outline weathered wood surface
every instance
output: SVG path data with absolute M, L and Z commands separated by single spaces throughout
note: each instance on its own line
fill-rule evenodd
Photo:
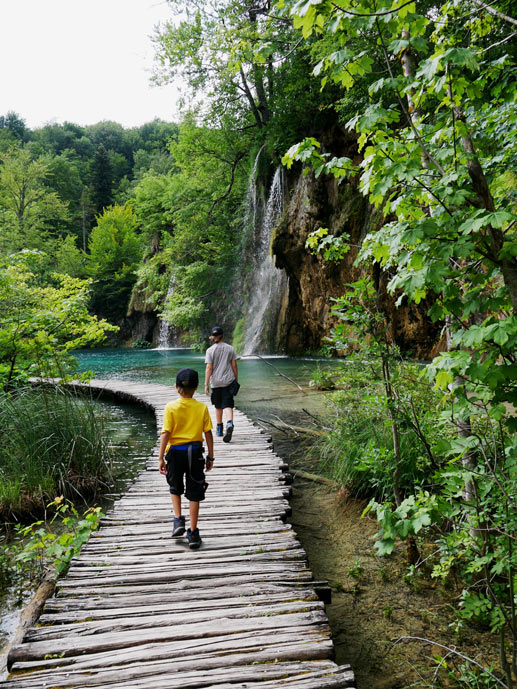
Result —
M 10 649 L 11 676 L 0 685 L 9 689 L 106 687 L 112 689 L 185 689 L 189 688 L 232 689 L 274 688 L 303 689 L 339 689 L 355 685 L 350 666 L 338 666 L 332 661 L 333 647 L 322 602 L 318 598 L 320 583 L 314 582 L 304 552 L 288 522 L 290 486 L 286 480 L 285 462 L 274 453 L 268 437 L 236 410 L 234 437 L 228 445 L 216 438 L 215 467 L 208 475 L 207 500 L 201 505 L 199 527 L 204 542 L 198 551 L 189 551 L 185 539 L 171 539 L 172 511 L 166 480 L 157 470 L 157 448 L 128 491 L 117 500 L 97 531 L 57 585 L 56 594 L 48 600 L 37 624 L 27 630 L 22 642 Z M 164 405 L 177 394 L 171 387 L 145 383 L 93 380 L 90 387 L 97 392 L 143 404 L 155 412 L 159 429 Z

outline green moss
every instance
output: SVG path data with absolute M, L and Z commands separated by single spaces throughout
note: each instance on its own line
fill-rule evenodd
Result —
M 242 351 L 244 346 L 245 338 L 245 327 L 244 316 L 237 321 L 237 322 L 233 331 L 232 342 L 234 348 L 238 353 Z

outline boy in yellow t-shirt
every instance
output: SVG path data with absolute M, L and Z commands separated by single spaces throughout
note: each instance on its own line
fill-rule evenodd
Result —
M 166 475 L 170 490 L 174 514 L 173 537 L 182 536 L 185 532 L 185 518 L 181 512 L 181 497 L 184 491 L 183 477 L 185 476 L 185 495 L 189 502 L 190 527 L 187 531 L 187 538 L 190 549 L 200 548 L 201 538 L 197 526 L 200 502 L 204 500 L 206 487 L 204 469 L 203 446 L 203 433 L 207 444 L 208 454 L 206 460 L 206 472 L 214 467 L 212 425 L 208 409 L 205 404 L 192 398 L 199 384 L 198 373 L 192 369 L 183 369 L 178 372 L 176 379 L 176 389 L 181 398 L 169 403 L 165 407 L 159 454 L 159 470 L 161 474 Z

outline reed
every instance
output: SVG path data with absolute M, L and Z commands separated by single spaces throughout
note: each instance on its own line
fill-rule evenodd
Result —
M 0 446 L 0 515 L 7 516 L 33 515 L 44 509 L 45 505 L 59 495 L 70 499 L 85 498 L 94 495 L 110 481 L 112 451 L 104 429 L 104 421 L 95 402 L 89 398 L 75 396 L 65 389 L 54 387 L 29 388 L 2 395 L 0 401 L 0 431 L 2 438 Z

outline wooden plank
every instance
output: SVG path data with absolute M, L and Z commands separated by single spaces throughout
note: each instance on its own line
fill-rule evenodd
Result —
M 32 627 L 26 631 L 25 640 L 31 642 L 42 641 L 59 638 L 65 635 L 85 636 L 89 634 L 99 634 L 114 631 L 144 629 L 171 625 L 203 623 L 213 620 L 221 619 L 221 610 L 194 612 L 178 612 L 173 609 L 159 615 L 154 609 L 148 609 L 147 614 L 141 614 L 127 617 L 125 613 L 115 619 L 86 621 L 76 621 L 72 623 L 39 627 Z M 270 605 L 263 604 L 259 606 L 250 605 L 244 608 L 226 609 L 223 614 L 225 619 L 237 619 L 306 612 L 317 610 L 323 610 L 323 604 L 319 601 L 297 601 Z
M 230 563 L 255 563 L 258 571 L 262 563 L 268 563 L 278 561 L 294 562 L 301 561 L 305 562 L 305 554 L 302 548 L 260 549 L 255 552 L 249 552 L 249 546 L 242 546 L 236 554 L 229 549 L 215 553 L 210 549 L 200 549 L 195 553 L 188 549 L 187 540 L 182 540 L 176 547 L 176 552 L 163 551 L 156 554 L 134 553 L 130 555 L 125 555 L 116 553 L 85 558 L 74 558 L 69 569 L 70 575 L 84 576 L 86 569 L 88 574 L 96 572 L 106 572 L 108 567 L 115 567 L 122 572 L 126 568 L 136 568 L 140 571 L 161 567 L 178 568 L 187 566 L 191 568 L 212 564 L 216 565 Z
M 251 553 L 247 552 L 246 548 L 241 548 L 241 552 L 236 555 L 226 550 L 215 554 L 206 550 L 200 554 L 199 558 L 194 559 L 186 541 L 182 541 L 183 553 L 180 545 L 177 551 L 172 553 L 163 552 L 156 554 L 150 554 L 147 558 L 145 554 L 139 553 L 127 556 L 105 555 L 83 560 L 76 558 L 69 570 L 70 575 L 82 576 L 100 573 L 109 573 L 115 569 L 121 572 L 136 570 L 140 572 L 152 570 L 156 571 L 162 568 L 178 570 L 186 566 L 190 568 L 211 565 L 226 565 L 232 563 L 254 563 L 256 567 L 255 571 L 260 571 L 261 564 L 276 562 L 305 563 L 304 550 L 291 548 Z
M 289 585 L 266 585 L 256 583 L 230 587 L 212 587 L 203 589 L 203 600 L 186 595 L 183 590 L 173 591 L 166 591 L 158 587 L 153 587 L 146 593 L 143 588 L 139 594 L 111 593 L 107 595 L 89 595 L 84 597 L 70 596 L 54 597 L 47 600 L 44 613 L 56 613 L 63 610 L 74 611 L 90 610 L 93 606 L 99 612 L 104 609 L 117 608 L 126 608 L 133 605 L 147 606 L 151 602 L 158 606 L 162 604 L 180 609 L 185 606 L 189 609 L 195 609 L 206 606 L 210 608 L 220 605 L 224 607 L 227 600 L 231 606 L 233 600 L 244 605 L 249 600 L 313 600 L 316 592 L 311 588 L 295 588 Z
M 174 552 L 181 549 L 176 539 L 172 538 L 170 529 L 151 538 L 146 535 L 114 538 L 105 538 L 101 541 L 91 539 L 81 550 L 81 556 L 93 556 L 97 553 L 129 553 L 142 550 L 149 553 L 158 552 Z M 285 532 L 281 534 L 258 534 L 246 533 L 229 536 L 223 536 L 213 533 L 214 529 L 203 529 L 203 537 L 210 540 L 210 548 L 212 552 L 230 550 L 234 552 L 241 548 L 245 548 L 252 552 L 261 548 L 267 549 L 284 548 L 295 548 L 300 547 L 300 543 L 293 532 Z
M 76 667 L 81 670 L 92 668 L 121 667 L 128 664 L 175 658 L 182 659 L 188 656 L 196 656 L 212 658 L 229 653 L 253 652 L 262 648 L 276 647 L 278 655 L 282 656 L 282 646 L 298 642 L 304 645 L 321 644 L 328 649 L 329 637 L 328 629 L 305 627 L 295 627 L 279 631 L 273 637 L 269 630 L 238 633 L 199 640 L 194 644 L 189 640 L 148 644 L 86 655 L 78 655 L 65 658 L 39 659 L 35 661 L 17 662 L 15 668 L 19 670 L 52 668 L 52 673 L 57 666 L 65 671 Z
M 247 665 L 231 665 L 235 657 L 221 658 L 221 667 L 212 667 L 209 674 L 207 668 L 192 670 L 191 663 L 183 670 L 176 670 L 177 665 L 169 661 L 158 663 L 153 669 L 145 668 L 143 676 L 134 671 L 107 671 L 102 677 L 89 674 L 74 677 L 74 673 L 67 677 L 55 676 L 49 678 L 52 687 L 89 687 L 108 682 L 111 689 L 141 689 L 148 688 L 181 689 L 218 686 L 217 682 L 224 681 L 226 685 L 233 688 L 242 686 L 241 682 L 251 681 L 255 686 L 258 681 L 261 686 L 270 684 L 269 680 L 276 680 L 284 678 L 286 674 L 294 672 L 306 681 L 308 675 L 323 680 L 327 677 L 331 677 L 335 670 L 335 664 L 325 660 L 301 660 L 294 662 L 275 662 L 275 654 L 266 651 L 256 656 L 259 660 Z M 30 689 L 41 686 L 26 679 L 22 689 Z M 339 687 L 335 684 L 321 684 L 322 687 Z M 240 684 L 227 684 L 232 679 Z
M 45 613 L 39 617 L 39 624 L 54 624 L 67 623 L 72 621 L 110 619 L 142 614 L 166 612 L 173 610 L 175 614 L 183 612 L 205 611 L 238 608 L 276 602 L 284 603 L 297 601 L 306 602 L 317 600 L 315 593 L 311 590 L 304 590 L 294 593 L 271 593 L 267 595 L 250 595 L 233 598 L 220 598 L 204 600 L 185 600 L 183 596 L 176 596 L 176 601 L 169 598 L 163 603 L 158 602 L 154 595 L 151 603 L 147 597 L 142 597 L 137 601 L 132 597 L 126 597 L 116 605 L 111 597 L 97 598 L 75 601 L 75 599 L 52 599 L 53 605 L 46 604 Z
M 84 595 L 86 591 L 90 595 L 96 595 L 110 593 L 123 593 L 127 594 L 156 591 L 192 591 L 206 588 L 206 581 L 202 579 L 190 579 L 186 577 L 172 583 L 164 576 L 158 577 L 140 577 L 138 581 L 134 580 L 130 582 L 125 577 L 120 581 L 108 580 L 104 582 L 95 581 L 95 584 L 89 580 L 71 580 L 65 578 L 57 582 L 57 595 L 78 596 Z M 229 587 L 234 588 L 241 585 L 255 582 L 260 585 L 268 582 L 274 585 L 278 585 L 284 583 L 293 586 L 299 585 L 308 586 L 312 579 L 310 571 L 293 573 L 283 571 L 279 573 L 243 574 L 239 576 L 233 575 L 214 577 L 210 578 L 210 586 L 215 587 Z
M 9 654 L 9 660 L 11 664 L 16 661 L 43 658 L 47 655 L 54 654 L 61 657 L 86 653 L 93 653 L 114 649 L 140 645 L 145 643 L 188 639 L 195 640 L 218 635 L 222 633 L 231 634 L 235 632 L 261 630 L 280 630 L 293 626 L 316 625 L 326 626 L 326 615 L 317 609 L 311 612 L 280 615 L 271 617 L 253 617 L 245 620 L 224 618 L 199 624 L 186 624 L 179 627 L 175 625 L 169 626 L 147 628 L 145 635 L 135 631 L 107 632 L 88 638 L 66 636 L 59 639 L 50 641 L 27 642 L 14 647 Z

